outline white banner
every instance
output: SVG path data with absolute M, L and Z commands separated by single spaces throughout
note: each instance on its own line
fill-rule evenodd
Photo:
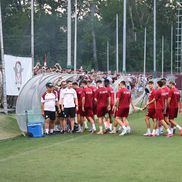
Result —
M 28 57 L 17 57 L 9 55 L 4 55 L 5 63 L 5 67 L 6 85 L 6 89 L 7 95 L 14 96 L 18 96 L 22 88 L 25 84 L 32 76 L 32 59 Z

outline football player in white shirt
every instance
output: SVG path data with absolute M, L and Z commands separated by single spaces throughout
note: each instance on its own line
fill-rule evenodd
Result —
M 44 116 L 45 120 L 45 134 L 53 134 L 54 128 L 54 122 L 56 118 L 56 110 L 55 106 L 59 107 L 58 108 L 58 112 L 60 112 L 61 111 L 58 103 L 58 98 L 56 92 L 54 90 L 53 84 L 49 82 L 46 85 L 46 92 L 42 95 L 41 100 L 41 107 L 42 115 Z
M 75 116 L 77 110 L 78 112 L 78 102 L 77 95 L 76 91 L 72 88 L 72 81 L 67 81 L 67 88 L 62 91 L 61 93 L 60 102 L 61 106 L 61 110 L 64 112 L 65 118 L 66 119 L 68 119 L 69 117 L 71 124 L 71 132 L 74 132 L 74 128 Z

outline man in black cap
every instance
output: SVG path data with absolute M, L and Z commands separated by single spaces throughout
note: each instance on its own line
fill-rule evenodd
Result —
M 54 90 L 54 87 L 52 83 L 50 82 L 49 81 L 46 85 L 46 92 L 42 95 L 41 100 L 41 108 L 42 114 L 45 118 L 45 134 L 53 134 L 54 128 L 54 122 L 56 118 L 56 110 L 55 106 L 59 107 L 58 108 L 58 112 L 60 112 L 60 107 L 58 103 L 58 98 L 57 94 Z

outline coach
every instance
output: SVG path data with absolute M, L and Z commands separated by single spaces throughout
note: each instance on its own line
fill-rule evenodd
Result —
M 71 127 L 71 132 L 75 131 L 74 130 L 75 114 L 77 110 L 78 112 L 78 102 L 77 95 L 76 91 L 72 88 L 72 81 L 67 81 L 67 88 L 66 88 L 62 90 L 60 99 L 61 107 L 62 111 L 64 111 L 64 114 L 65 118 L 63 119 L 70 119 Z

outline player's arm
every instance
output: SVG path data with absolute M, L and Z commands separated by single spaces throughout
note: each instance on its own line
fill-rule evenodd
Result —
M 112 110 L 111 109 L 111 98 L 112 97 L 108 96 L 108 111 Z
M 148 103 L 144 106 L 143 110 L 145 110 L 147 107 L 155 102 L 155 98 L 149 102 L 146 102 Z
M 94 100 L 97 105 L 98 100 L 97 99 L 98 92 L 96 91 L 94 95 Z
M 41 106 L 41 111 L 43 117 L 44 115 L 44 103 L 42 101 Z
M 41 97 L 41 113 L 43 117 L 44 115 L 44 105 L 45 101 L 43 97 Z
M 180 102 L 179 111 L 181 114 L 182 112 L 182 102 Z
M 76 107 L 76 110 L 78 110 L 78 99 L 76 98 L 74 98 L 74 102 Z
M 167 106 L 169 107 L 171 101 L 171 97 L 168 98 Z
M 119 102 L 119 98 L 116 98 L 116 99 L 113 109 L 115 112 L 118 108 Z
M 64 98 L 61 98 L 61 102 L 60 100 L 61 104 L 61 110 L 64 111 Z
M 82 96 L 82 109 L 83 113 L 85 110 L 84 105 L 85 107 L 85 96 Z
M 59 114 L 61 111 L 59 103 L 59 101 L 56 101 L 56 105 L 58 109 Z
M 130 102 L 132 107 L 134 111 L 135 113 L 136 111 L 136 109 L 133 103 L 132 99 L 131 97 Z

